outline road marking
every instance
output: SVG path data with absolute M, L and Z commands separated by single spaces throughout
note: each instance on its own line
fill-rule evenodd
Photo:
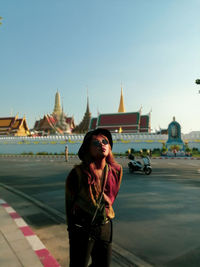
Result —
M 174 166 L 178 164 L 176 163 L 169 162 L 168 165 L 174 165 Z
M 198 169 L 197 172 L 200 173 L 200 169 Z
M 175 174 L 152 174 L 152 176 L 166 177 L 178 177 L 181 175 Z
M 196 167 L 200 166 L 199 165 L 191 163 L 188 164 L 188 165 Z

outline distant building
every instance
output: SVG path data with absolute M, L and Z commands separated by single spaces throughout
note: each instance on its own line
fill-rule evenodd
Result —
M 71 133 L 75 126 L 74 118 L 72 117 L 67 117 L 62 108 L 60 102 L 60 95 L 58 91 L 57 90 L 55 97 L 55 102 L 54 109 L 52 114 L 47 114 L 41 119 L 36 121 L 34 126 L 33 131 L 37 132 L 41 134 L 48 134 L 46 135 L 53 134 L 60 134 Z
M 120 105 L 119 103 L 118 113 L 107 113 L 99 114 L 98 117 L 94 118 L 91 119 L 89 129 L 92 130 L 98 128 L 105 128 L 111 131 L 112 132 L 135 133 L 150 133 L 151 131 L 151 125 L 150 123 L 151 115 L 150 113 L 146 115 L 141 115 L 141 109 L 137 112 L 125 112 L 124 102 L 123 97 L 123 91 L 121 87 Z
M 24 117 L 19 119 L 17 114 L 15 117 L 4 117 L 0 118 L 0 135 L 13 136 L 26 136 L 30 135 L 30 133 L 29 129 L 27 125 L 26 118 Z
M 91 113 L 89 107 L 89 100 L 87 96 L 87 102 L 86 111 L 82 120 L 79 125 L 76 126 L 73 130 L 74 133 L 87 133 L 89 129 L 91 118 Z
M 167 135 L 168 135 L 168 129 L 159 129 L 161 130 L 157 130 L 156 133 L 156 134 Z

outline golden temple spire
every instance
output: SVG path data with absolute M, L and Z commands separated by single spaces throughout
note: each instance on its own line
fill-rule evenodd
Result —
M 123 89 L 121 85 L 121 93 L 120 102 L 118 110 L 118 112 L 127 112 L 125 110 L 123 96 Z

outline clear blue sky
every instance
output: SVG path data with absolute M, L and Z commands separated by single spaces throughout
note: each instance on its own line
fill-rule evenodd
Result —
M 200 130 L 200 101 L 199 86 L 194 83 L 195 79 L 200 78 L 200 0 L 89 0 L 0 0 L 0 14 L 3 18 L 3 23 L 0 27 L 0 116 L 8 116 L 19 112 L 19 117 L 26 115 L 29 127 L 33 126 L 35 119 L 53 111 L 55 94 L 58 89 L 63 98 L 64 110 L 68 116 L 74 115 L 75 122 L 79 123 L 83 116 L 86 109 L 87 87 L 89 92 L 90 109 L 93 116 L 97 116 L 97 109 L 100 113 L 117 112 L 120 98 L 121 81 L 123 85 L 125 107 L 127 112 L 137 111 L 142 106 L 144 115 L 152 109 L 152 129 L 166 128 L 174 115 L 182 127 L 182 132 L 187 133 L 193 130 Z

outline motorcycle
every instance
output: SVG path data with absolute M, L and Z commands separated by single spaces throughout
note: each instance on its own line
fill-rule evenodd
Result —
M 129 171 L 130 173 L 134 173 L 136 171 L 144 172 L 146 175 L 150 175 L 152 171 L 151 163 L 150 162 L 150 158 L 148 156 L 142 157 L 142 161 L 144 162 L 138 161 L 136 161 L 133 155 L 132 155 L 128 158 L 132 160 L 128 163 Z

